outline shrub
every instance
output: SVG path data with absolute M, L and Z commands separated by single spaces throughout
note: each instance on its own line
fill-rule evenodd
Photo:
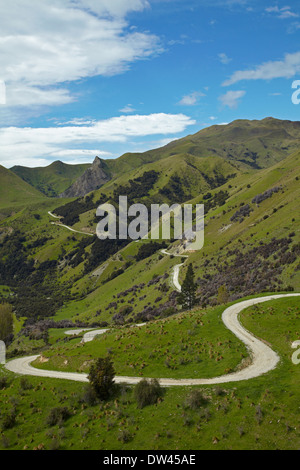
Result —
M 146 406 L 156 404 L 158 399 L 163 395 L 163 391 L 157 379 L 153 379 L 149 380 L 143 378 L 135 387 L 134 391 L 134 395 L 137 402 L 138 408 L 143 408 Z
M 8 385 L 8 378 L 4 376 L 2 377 L 0 377 L 0 390 L 1 390 L 5 389 Z
M 203 405 L 207 403 L 207 399 L 205 398 L 200 390 L 193 390 L 186 398 L 185 402 L 185 406 L 193 410 L 197 410 L 198 409 Z
M 133 438 L 133 435 L 131 434 L 129 430 L 120 430 L 118 437 L 118 440 L 124 443 L 130 442 Z
M 61 426 L 70 416 L 71 414 L 67 407 L 58 407 L 50 410 L 50 412 L 46 420 L 46 424 L 50 426 L 53 426 L 57 425 Z
M 33 387 L 33 385 L 29 382 L 27 378 L 23 377 L 22 377 L 20 381 L 20 388 L 25 391 L 27 390 L 31 390 Z
M 88 377 L 90 383 L 98 398 L 102 400 L 108 399 L 111 395 L 113 391 L 114 387 L 114 382 L 115 372 L 113 364 L 110 358 L 106 357 L 107 358 L 99 358 L 91 367 Z
M 98 399 L 94 389 L 93 388 L 89 383 L 84 389 L 82 396 L 80 397 L 80 401 L 90 406 L 95 406 L 97 403 Z
M 10 429 L 15 425 L 16 421 L 16 411 L 17 410 L 13 409 L 3 417 L 2 422 L 2 429 L 3 431 L 9 429 Z

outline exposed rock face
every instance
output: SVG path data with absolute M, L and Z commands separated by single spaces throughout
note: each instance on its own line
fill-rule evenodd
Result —
M 91 167 L 86 170 L 82 176 L 77 179 L 73 185 L 60 195 L 61 198 L 66 197 L 82 197 L 91 192 L 98 189 L 111 179 L 109 176 L 104 170 L 104 162 L 98 157 L 96 157 Z

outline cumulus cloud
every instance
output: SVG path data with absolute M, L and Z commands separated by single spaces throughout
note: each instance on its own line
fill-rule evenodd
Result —
M 0 52 L 1 74 L 0 79 L 6 82 L 8 93 L 7 106 L 55 105 L 68 103 L 75 99 L 62 84 L 97 75 L 110 76 L 126 71 L 134 61 L 144 59 L 162 51 L 158 37 L 149 33 L 130 30 L 126 17 L 129 12 L 142 10 L 148 6 L 148 2 L 144 0 L 73 0 L 53 0 L 49 1 L 31 0 L 15 0 L 11 2 L 6 2 L 1 5 L 0 27 Z
M 222 102 L 223 106 L 226 106 L 230 108 L 236 108 L 238 105 L 238 101 L 247 93 L 244 91 L 238 90 L 240 91 L 229 91 L 224 95 L 223 95 L 218 99 Z
M 262 64 L 253 69 L 241 71 L 237 71 L 227 80 L 223 84 L 223 86 L 229 86 L 243 80 L 269 80 L 279 78 L 286 78 L 288 79 L 293 77 L 300 72 L 300 51 L 295 53 L 289 53 L 285 55 L 284 59 L 275 61 L 269 61 Z
M 195 124 L 194 120 L 183 114 L 174 115 L 161 113 L 161 114 L 122 116 L 94 122 L 90 125 L 40 128 L 24 128 L 12 127 L 0 128 L 0 154 L 6 157 L 2 164 L 7 167 L 18 164 L 32 166 L 47 162 L 57 156 L 68 157 L 84 157 L 104 153 L 100 150 L 91 150 L 88 146 L 97 145 L 106 142 L 127 142 L 129 138 L 157 135 L 167 136 L 183 132 L 189 126 Z
M 192 106 L 196 105 L 201 97 L 205 96 L 206 95 L 201 92 L 193 92 L 192 94 L 186 95 L 182 98 L 178 104 L 184 106 Z

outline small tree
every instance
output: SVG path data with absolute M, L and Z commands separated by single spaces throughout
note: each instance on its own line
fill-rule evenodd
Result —
M 109 398 L 112 392 L 114 386 L 114 382 L 115 372 L 113 364 L 110 357 L 96 359 L 98 360 L 91 366 L 90 371 L 88 377 L 90 384 L 95 392 L 98 398 L 105 400 Z
M 218 303 L 220 304 L 224 304 L 228 302 L 229 298 L 229 296 L 226 285 L 223 285 L 219 287 L 218 292 Z
M 10 304 L 6 303 L 7 304 L 0 304 L 0 340 L 1 340 L 7 343 L 13 333 L 13 319 L 12 308 Z
M 192 308 L 196 303 L 196 293 L 197 287 L 194 281 L 194 272 L 192 264 L 191 263 L 188 267 L 185 279 L 184 280 L 182 285 L 181 292 L 178 297 L 178 301 L 179 303 L 184 309 L 191 310 Z

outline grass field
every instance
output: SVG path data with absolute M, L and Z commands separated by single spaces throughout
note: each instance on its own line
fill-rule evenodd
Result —
M 280 354 L 281 362 L 277 369 L 262 377 L 239 383 L 227 384 L 223 387 L 184 387 L 166 389 L 162 402 L 138 410 L 131 388 L 124 388 L 110 401 L 93 406 L 89 405 L 84 398 L 83 384 L 49 379 L 29 378 L 25 380 L 11 375 L 1 367 L 0 377 L 2 381 L 0 425 L 2 429 L 0 441 L 0 449 L 33 449 L 38 447 L 47 449 L 144 450 L 194 450 L 207 449 L 220 450 L 224 449 L 243 450 L 295 450 L 299 448 L 300 439 L 299 416 L 299 391 L 300 367 L 291 362 L 291 343 L 299 338 L 299 299 L 281 299 L 244 310 L 241 320 L 249 330 L 265 340 Z M 71 417 L 57 424 L 49 421 L 50 410 L 57 407 L 67 407 Z M 202 390 L 203 404 L 195 409 L 189 395 L 196 389 Z M 3 388 L 3 377 L 7 377 L 8 383 Z M 10 423 L 12 428 L 5 428 Z
M 196 310 L 190 313 L 184 313 L 140 327 L 115 329 L 89 343 L 81 344 L 79 339 L 72 340 L 67 343 L 59 342 L 48 351 L 43 351 L 43 357 L 50 360 L 41 364 L 36 360 L 36 366 L 45 369 L 70 371 L 87 372 L 93 359 L 109 354 L 114 363 L 117 375 L 149 377 L 180 378 L 209 378 L 227 373 L 235 369 L 248 355 L 246 348 L 242 345 L 230 331 L 224 328 L 221 318 L 224 307 L 205 311 Z

